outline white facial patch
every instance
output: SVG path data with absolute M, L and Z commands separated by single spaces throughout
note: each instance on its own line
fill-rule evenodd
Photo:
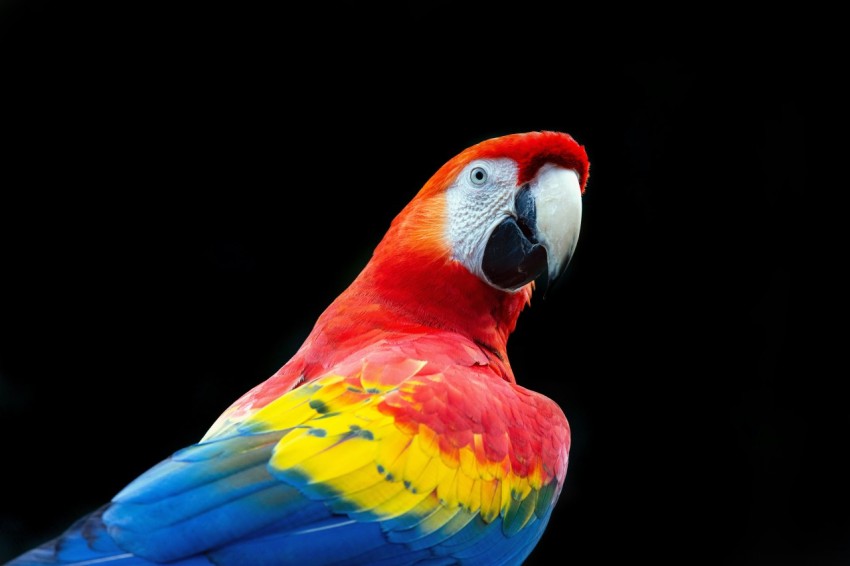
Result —
M 507 217 L 516 215 L 515 208 L 516 184 L 518 169 L 516 162 L 508 158 L 476 160 L 467 165 L 459 174 L 454 184 L 449 187 L 446 193 L 448 221 L 446 237 L 451 246 L 454 259 L 460 262 L 480 278 L 487 280 L 481 270 L 481 262 L 488 238 L 494 228 Z

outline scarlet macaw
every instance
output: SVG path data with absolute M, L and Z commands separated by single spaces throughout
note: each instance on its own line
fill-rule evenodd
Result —
M 179 565 L 284 564 L 482 564 L 522 564 L 541 538 L 566 478 L 571 429 L 557 403 L 517 384 L 505 348 L 522 309 L 529 304 L 537 277 L 557 278 L 567 265 L 578 239 L 589 164 L 585 150 L 568 134 L 548 131 L 507 135 L 483 141 L 461 152 L 440 168 L 394 220 L 363 271 L 321 315 L 303 345 L 285 365 L 230 406 L 198 443 L 179 451 L 132 482 L 103 507 L 80 520 L 58 538 L 24 554 L 9 564 L 146 564 L 166 562 Z

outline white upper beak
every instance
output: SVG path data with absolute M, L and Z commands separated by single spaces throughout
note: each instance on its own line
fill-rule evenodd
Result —
M 573 169 L 567 169 L 551 164 L 546 164 L 539 171 L 530 188 L 536 207 L 536 222 L 537 236 L 540 242 L 547 250 L 549 278 L 553 280 L 565 269 L 576 247 L 580 231 L 582 211 L 581 189 L 578 174 Z

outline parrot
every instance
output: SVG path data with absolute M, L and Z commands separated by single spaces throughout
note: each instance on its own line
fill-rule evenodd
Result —
M 10 560 L 9 566 L 44 564 L 222 566 L 236 565 L 519 565 L 526 561 L 544 534 L 566 479 L 571 433 L 565 413 L 555 401 L 516 382 L 506 345 L 533 293 L 544 293 L 561 279 L 576 249 L 589 170 L 588 152 L 570 134 L 552 130 L 535 130 L 480 139 L 442 164 L 395 217 L 354 280 L 319 315 L 303 343 L 281 368 L 228 406 L 197 443 L 181 448 L 131 481 L 108 502 L 76 521 L 57 537 Z

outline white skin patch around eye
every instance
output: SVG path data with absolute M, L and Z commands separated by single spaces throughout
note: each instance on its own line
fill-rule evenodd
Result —
M 480 268 L 488 237 L 495 226 L 507 217 L 516 215 L 515 208 L 516 184 L 518 169 L 517 163 L 508 158 L 476 160 L 468 164 L 459 174 L 455 182 L 447 189 L 447 215 L 446 236 L 453 252 L 453 258 L 463 264 L 471 272 L 486 280 Z M 482 183 L 475 182 L 480 175 L 476 168 L 482 168 L 486 173 L 486 181 Z

